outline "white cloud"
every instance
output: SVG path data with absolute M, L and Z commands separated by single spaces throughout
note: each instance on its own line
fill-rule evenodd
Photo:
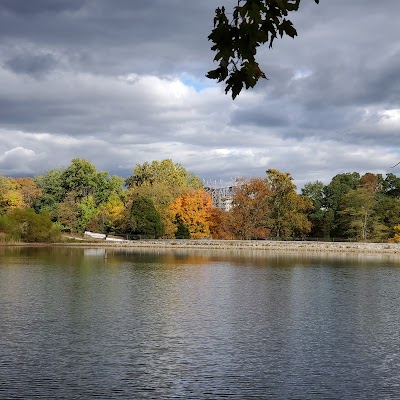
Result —
M 400 132 L 400 109 L 388 109 L 390 110 L 385 110 L 381 112 L 380 113 L 381 121 L 380 119 L 380 124 L 385 128 L 387 128 L 393 130 L 393 129 L 397 131 L 397 133 Z
M 5 171 L 5 175 L 20 174 L 32 174 L 33 170 L 30 166 L 31 162 L 36 160 L 37 156 L 33 150 L 22 147 L 18 147 L 5 151 L 0 157 L 0 170 Z

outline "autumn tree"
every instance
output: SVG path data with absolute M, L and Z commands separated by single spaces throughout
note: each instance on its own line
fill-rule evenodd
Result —
M 37 185 L 32 178 L 26 177 L 22 177 L 20 178 L 9 178 L 9 180 L 15 190 L 18 191 L 22 199 L 23 204 L 22 207 L 31 208 L 37 198 L 41 195 L 41 190 Z
M 382 186 L 380 182 L 380 178 L 379 175 L 368 172 L 367 171 L 360 179 L 360 183 L 359 181 L 360 186 L 365 188 L 369 190 L 369 191 L 376 192 L 381 189 Z
M 94 210 L 94 216 L 90 220 L 87 225 L 87 229 L 97 232 L 108 234 L 112 232 L 121 233 L 123 230 L 122 226 L 126 217 L 126 209 L 124 204 L 120 197 L 117 193 L 113 192 L 109 197 L 107 201 L 101 204 L 98 208 Z
M 191 190 L 202 188 L 202 183 L 199 178 L 188 172 L 180 163 L 174 163 L 169 159 L 159 161 L 152 161 L 151 163 L 137 164 L 132 175 L 126 179 L 126 184 L 128 188 L 126 195 L 128 201 L 138 196 L 142 196 L 151 200 L 155 207 L 162 217 L 165 223 L 167 223 L 168 208 L 177 197 Z
M 303 236 L 309 233 L 311 229 L 311 223 L 307 217 L 307 212 L 312 208 L 312 204 L 310 200 L 296 193 L 296 187 L 290 174 L 280 172 L 274 169 L 270 169 L 266 171 L 267 175 L 266 179 L 269 185 L 271 192 L 268 203 L 269 209 L 267 225 L 271 232 L 271 234 L 277 238 L 287 238 L 295 236 Z
M 94 165 L 85 159 L 75 158 L 67 168 L 60 168 L 51 170 L 47 172 L 42 176 L 35 177 L 34 180 L 41 192 L 34 202 L 33 206 L 37 212 L 44 211 L 49 211 L 54 221 L 59 219 L 66 228 L 75 232 L 83 232 L 86 226 L 96 213 L 95 209 L 107 201 L 112 194 L 116 194 L 121 200 L 124 195 L 123 190 L 124 179 L 116 176 L 110 176 L 107 172 L 97 171 Z
M 217 68 L 208 72 L 207 77 L 211 79 L 215 79 L 226 84 L 225 93 L 231 91 L 233 100 L 244 88 L 254 87 L 260 78 L 266 78 L 265 74 L 260 68 L 256 58 L 257 50 L 259 46 L 266 44 L 271 48 L 275 39 L 286 35 L 293 38 L 298 34 L 292 23 L 287 17 L 291 13 L 298 10 L 301 0 L 238 0 L 237 5 L 233 8 L 233 12 L 227 11 L 224 6 L 216 9 L 214 21 L 214 28 L 207 38 L 213 43 L 212 50 L 216 52 L 214 59 L 218 64 Z M 317 4 L 320 0 L 314 0 Z
M 221 239 L 219 240 L 233 239 L 234 235 L 231 228 L 230 220 L 231 216 L 230 212 L 219 209 L 220 208 L 213 207 L 210 211 L 210 219 L 209 221 L 210 233 L 213 239 Z
M 386 236 L 386 238 L 388 229 L 381 223 L 375 210 L 376 203 L 377 201 L 375 192 L 371 186 L 366 186 L 348 191 L 343 197 L 340 205 L 340 209 L 339 213 L 342 230 L 346 237 L 364 241 L 371 239 L 380 239 Z
M 400 241 L 400 223 L 399 225 L 395 225 L 393 228 L 394 233 L 393 235 L 388 241 L 392 243 L 399 243 Z
M 269 234 L 267 227 L 267 216 L 269 212 L 269 199 L 271 192 L 268 182 L 264 179 L 258 178 L 253 178 L 248 180 L 242 180 L 238 181 L 234 189 L 232 208 L 229 213 L 229 222 L 230 229 L 235 238 L 244 240 L 253 239 L 267 238 Z
M 24 201 L 23 194 L 18 190 L 18 186 L 14 179 L 0 176 L 0 212 L 2 213 L 10 211 L 17 208 L 22 208 L 25 206 Z
M 210 223 L 211 211 L 214 207 L 212 203 L 211 196 L 203 190 L 199 189 L 185 193 L 176 198 L 169 208 L 169 217 L 168 224 L 166 228 L 166 233 L 171 236 L 175 234 L 179 225 L 183 225 L 188 229 L 191 238 L 198 239 L 210 237 Z
M 78 226 L 79 204 L 76 200 L 76 194 L 73 192 L 69 192 L 61 203 L 59 203 L 54 211 L 54 216 L 57 221 L 63 226 L 63 231 L 74 232 L 79 232 Z

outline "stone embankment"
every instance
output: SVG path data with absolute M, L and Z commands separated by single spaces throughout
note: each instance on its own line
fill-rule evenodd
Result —
M 96 246 L 119 247 L 142 248 L 157 248 L 161 249 L 174 248 L 185 248 L 239 250 L 248 250 L 287 251 L 324 252 L 357 253 L 377 253 L 400 254 L 400 244 L 390 243 L 371 243 L 349 242 L 318 242 L 296 241 L 278 241 L 236 240 L 181 240 L 138 240 L 113 243 L 103 241 L 89 242 L 82 241 L 70 245 L 77 246 Z

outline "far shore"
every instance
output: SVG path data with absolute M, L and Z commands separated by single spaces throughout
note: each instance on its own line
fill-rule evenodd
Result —
M 77 240 L 73 242 L 53 243 L 46 244 L 22 243 L 2 243 L 0 246 L 19 246 L 40 247 L 45 246 L 70 247 L 98 247 L 121 248 L 154 248 L 165 249 L 182 248 L 205 249 L 244 250 L 274 251 L 313 252 L 363 253 L 375 254 L 377 253 L 396 254 L 400 254 L 400 244 L 394 243 L 372 243 L 350 242 L 337 242 L 279 241 L 257 240 L 219 240 L 203 239 L 195 240 L 177 239 L 173 240 L 159 239 L 157 240 L 143 240 L 121 241 L 116 242 L 103 240 L 99 241 Z

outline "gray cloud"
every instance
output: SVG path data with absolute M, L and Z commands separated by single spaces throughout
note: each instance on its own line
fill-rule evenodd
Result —
M 33 1 L 19 0 L 2 0 L 0 4 L 0 12 L 7 12 L 11 13 L 15 15 L 24 16 L 29 16 L 41 14 L 58 13 L 66 11 L 72 11 L 76 10 L 80 8 L 84 2 L 83 0 L 75 0 L 71 1 L 65 0 L 37 0 Z
M 270 80 L 260 83 L 254 90 L 242 93 L 235 102 L 223 94 L 223 88 L 205 78 L 205 73 L 213 67 L 208 34 L 211 30 L 214 8 L 224 3 L 228 8 L 235 4 L 234 0 L 191 2 L 180 0 L 149 0 L 144 2 L 100 0 L 48 1 L 2 0 L 0 6 L 0 172 L 7 175 L 40 173 L 55 166 L 68 165 L 73 157 L 88 158 L 100 169 L 123 175 L 130 174 L 135 164 L 156 159 L 170 158 L 206 179 L 227 179 L 238 176 L 263 176 L 269 167 L 291 172 L 299 186 L 310 180 L 328 180 L 337 173 L 349 171 L 394 172 L 389 167 L 400 160 L 400 110 L 399 45 L 400 25 L 389 23 L 400 9 L 399 0 L 352 2 L 341 0 L 319 2 L 305 1 L 293 19 L 300 35 L 295 39 L 276 40 L 273 50 L 261 49 L 259 62 Z
M 18 54 L 14 56 L 8 60 L 4 63 L 5 68 L 9 69 L 14 72 L 18 74 L 24 74 L 39 78 L 44 76 L 55 69 L 57 62 L 55 58 L 50 54 L 29 54 Z

